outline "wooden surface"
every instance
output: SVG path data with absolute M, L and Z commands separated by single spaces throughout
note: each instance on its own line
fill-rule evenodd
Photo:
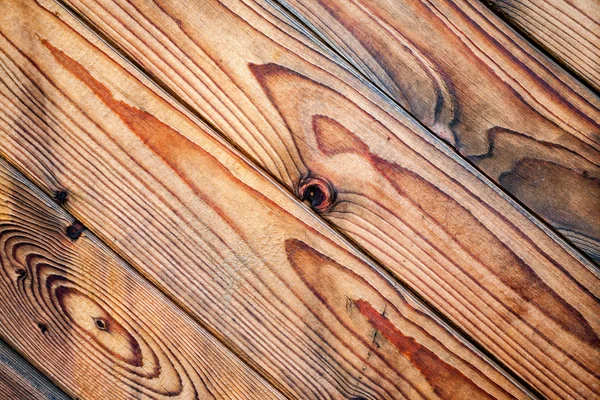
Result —
M 354 0 L 341 2 L 336 0 L 287 0 L 295 14 L 302 17 L 340 54 L 426 126 L 450 144 L 502 187 L 598 262 L 600 258 L 600 101 L 581 84 L 547 60 L 531 45 L 516 35 L 477 0 Z M 597 50 L 583 52 L 599 61 Z M 546 3 L 538 0 L 526 4 Z
M 0 274 L 3 284 L 0 288 L 0 335 L 61 384 L 73 397 L 105 399 L 119 399 L 162 396 L 175 398 L 248 399 L 272 399 L 283 398 L 237 358 L 109 250 L 84 229 L 75 240 L 68 236 L 68 229 L 77 223 L 48 198 L 0 159 Z
M 598 300 L 599 285 L 597 269 L 564 246 L 523 209 L 515 205 L 465 163 L 370 87 L 321 55 L 320 49 L 266 2 L 204 1 L 159 3 L 73 0 L 69 3 L 183 101 L 208 120 L 298 197 L 308 200 L 316 211 L 377 259 L 539 392 L 548 397 L 593 397 L 599 395 Z M 498 56 L 509 61 L 504 72 L 462 71 L 473 79 L 463 88 L 481 97 L 479 113 L 488 108 L 498 120 L 489 123 L 477 116 L 477 110 L 452 111 L 452 95 L 441 93 L 439 116 L 429 124 L 441 127 L 454 119 L 453 115 L 472 115 L 465 123 L 479 126 L 495 140 L 495 151 L 487 156 L 489 144 L 476 128 L 465 128 L 461 141 L 483 170 L 487 165 L 517 189 L 551 203 L 557 187 L 568 199 L 559 203 L 574 209 L 558 215 L 584 220 L 591 239 L 573 235 L 593 253 L 598 219 L 597 175 L 598 152 L 594 134 L 598 100 L 590 94 L 569 88 L 574 79 L 514 46 L 510 50 L 527 58 L 525 67 L 501 52 Z M 508 46 L 515 37 L 487 22 L 486 28 Z M 471 52 L 449 34 L 450 42 L 466 55 Z M 526 191 L 528 183 L 519 184 L 521 177 L 540 189 Z M 514 92 L 525 85 L 532 87 L 530 94 Z M 425 86 L 426 80 L 417 81 L 414 92 Z M 330 17 L 327 26 L 340 26 Z M 488 92 L 477 93 L 482 83 Z M 358 58 L 370 61 L 363 51 Z M 446 74 L 461 75 L 452 68 Z M 536 68 L 528 78 L 525 71 Z M 519 170 L 510 175 L 514 164 Z M 366 22 L 352 26 L 371 26 Z M 392 48 L 404 49 L 396 42 Z
M 600 93 L 600 1 L 594 0 L 485 0 L 487 4 L 507 21 L 531 39 Z
M 0 399 L 13 400 L 68 400 L 69 398 L 43 375 L 9 347 L 4 342 L 0 341 Z
M 241 159 L 231 149 L 156 96 L 102 53 L 109 49 L 93 47 L 46 10 L 32 2 L 15 1 L 1 14 L 1 135 L 3 156 L 30 176 L 35 183 L 62 201 L 67 193 L 65 207 L 173 299 L 290 398 L 310 398 L 524 398 L 527 394 L 494 368 L 481 354 L 375 265 L 370 264 L 308 210 Z M 131 315 L 164 324 L 154 334 L 162 341 L 158 333 L 173 329 L 178 345 L 160 346 L 173 352 L 187 343 L 197 343 L 200 339 L 191 340 L 168 318 L 152 317 L 166 314 L 167 301 L 154 299 L 132 284 L 110 276 L 111 290 L 102 292 L 107 298 L 82 298 L 83 304 L 103 304 L 104 310 L 132 310 Z M 25 229 L 45 226 L 37 215 L 30 225 L 22 209 L 11 214 L 29 244 L 43 239 Z M 92 285 L 93 272 L 107 274 L 113 270 L 87 256 L 87 263 L 67 264 L 67 254 L 64 268 L 89 267 L 92 276 L 83 281 Z M 53 241 L 63 254 L 86 244 L 86 231 L 73 243 L 64 235 Z M 44 338 L 37 326 L 21 318 L 21 329 Z M 151 323 L 136 320 L 120 322 L 123 330 L 130 326 L 141 329 Z M 91 296 L 73 271 L 74 291 Z M 30 341 L 11 336 L 10 343 L 26 350 Z M 88 357 L 73 346 L 61 355 Z M 53 231 L 61 234 L 72 221 L 60 221 Z M 110 386 L 111 390 L 139 388 L 132 383 Z M 89 367 L 103 370 L 104 364 L 93 357 Z M 80 375 L 64 373 L 65 387 Z M 94 398 L 93 386 L 88 382 L 85 395 Z M 59 329 L 46 320 L 47 334 Z M 201 359 L 188 361 L 194 366 L 203 366 Z M 148 302 L 154 308 L 132 309 Z M 130 346 L 119 346 L 131 356 Z M 240 376 L 233 371 L 223 379 Z M 76 238 L 77 229 L 67 232 Z
M 123 1 L 117 0 L 73 0 L 62 6 L 50 0 L 5 0 L 0 20 L 0 157 L 0 198 L 0 337 L 72 395 L 96 400 L 128 397 L 353 399 L 422 398 L 600 398 L 600 274 L 596 267 L 543 223 L 549 223 L 593 257 L 597 253 L 598 191 L 598 98 L 511 31 L 481 3 L 457 1 L 347 2 L 293 0 L 281 7 L 266 0 Z M 472 166 L 471 161 L 546 220 L 539 221 Z M 428 128 L 459 150 L 468 161 L 434 136 Z M 463 66 L 461 56 L 478 67 Z

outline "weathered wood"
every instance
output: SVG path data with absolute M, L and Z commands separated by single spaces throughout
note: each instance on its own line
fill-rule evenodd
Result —
M 543 48 L 556 59 L 565 65 L 581 79 L 588 83 L 593 88 L 600 91 L 600 1 L 594 0 L 482 0 L 507 21 Z
M 261 1 L 122 2 L 72 0 L 72 4 L 143 67 L 205 117 L 300 197 L 309 199 L 316 210 L 400 277 L 497 357 L 548 397 L 593 397 L 599 394 L 598 302 L 599 282 L 597 272 L 591 265 L 567 253 L 527 213 L 504 197 L 471 168 L 363 83 L 318 53 L 314 43 L 286 24 L 287 19 Z M 548 128 L 535 137 L 523 136 L 508 130 L 492 130 L 496 152 L 512 146 L 519 151 L 500 154 L 549 158 L 538 167 L 546 174 L 562 168 L 560 163 L 569 163 L 592 187 L 587 191 L 572 189 L 588 223 L 594 227 L 598 218 L 595 182 L 597 153 L 590 129 L 596 124 L 580 115 L 595 115 L 595 99 L 574 92 L 547 71 L 543 77 L 565 97 L 553 100 L 540 81 L 527 82 L 546 109 L 537 113 L 515 102 L 531 124 Z M 511 128 L 512 88 L 498 88 L 492 105 Z M 542 188 L 547 180 L 554 183 L 545 189 L 556 192 L 571 181 L 561 175 L 526 175 Z M 570 124 L 577 127 L 572 135 L 565 134 L 566 122 L 542 122 L 544 116 L 571 110 Z M 501 83 L 493 75 L 470 71 L 474 81 L 465 89 L 478 91 L 478 79 L 490 79 L 492 89 Z M 445 121 L 448 111 L 442 82 L 428 93 L 442 89 L 439 116 Z M 480 158 L 480 166 L 511 164 L 506 160 L 495 164 L 496 155 Z M 524 66 L 511 64 L 511 74 L 528 69 Z M 537 164 L 529 165 L 526 157 L 520 168 L 537 168 Z M 370 26 L 366 17 L 352 26 Z M 497 33 L 504 44 L 514 39 Z M 481 151 L 485 153 L 488 145 L 482 138 Z M 474 149 L 480 139 L 472 137 Z M 331 19 L 331 27 L 340 25 Z
M 341 2 L 336 0 L 287 0 L 302 17 L 338 52 L 419 120 L 470 160 L 488 176 L 541 217 L 597 262 L 600 257 L 600 101 L 579 82 L 544 58 L 531 44 L 516 35 L 496 16 L 476 0 L 354 0 Z
M 104 55 L 105 46 L 94 47 L 48 11 L 29 1 L 13 0 L 0 16 L 0 69 L 0 136 L 3 154 L 49 193 L 57 192 L 57 199 L 66 200 L 61 191 L 68 191 L 65 206 L 157 285 L 290 397 L 305 399 L 338 398 L 448 398 L 526 397 L 525 393 L 512 383 L 426 308 L 376 266 L 368 263 L 311 211 L 252 168 L 229 147 L 162 100 Z M 131 285 L 110 280 L 113 291 L 126 290 Z M 142 317 L 151 311 L 141 310 L 133 314 Z M 584 298 L 581 308 L 591 305 Z M 75 238 L 78 229 L 69 231 Z
M 78 230 L 78 235 L 69 234 L 69 229 L 78 223 L 0 158 L 0 320 L 0 335 L 62 385 L 72 396 L 87 399 L 119 399 L 162 396 L 175 398 L 226 399 L 284 399 L 274 389 L 252 371 L 227 349 L 87 231 Z
M 70 400 L 67 396 L 41 373 L 4 343 L 0 340 L 0 399 L 13 400 Z

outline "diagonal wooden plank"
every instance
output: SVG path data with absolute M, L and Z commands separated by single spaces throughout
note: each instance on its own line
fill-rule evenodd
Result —
M 591 257 L 600 258 L 600 234 L 598 216 L 600 192 L 599 141 L 600 101 L 579 83 L 547 60 L 528 43 L 513 33 L 488 10 L 476 1 L 413 1 L 347 2 L 340 5 L 338 1 L 294 0 L 289 3 L 299 10 L 298 16 L 319 31 L 332 46 L 363 73 L 438 135 L 446 140 L 462 154 Z M 217 111 L 212 121 L 270 169 L 285 173 L 269 151 L 276 144 L 260 139 L 260 134 L 270 137 L 272 130 L 262 120 L 252 120 L 253 107 L 245 104 L 230 105 L 239 97 L 233 91 L 238 85 L 245 91 L 248 85 L 239 83 L 241 70 L 236 76 L 226 70 L 240 68 L 238 64 L 210 67 L 210 56 L 231 47 L 230 43 L 202 38 L 203 44 L 186 41 L 186 35 L 173 39 L 171 26 L 182 18 L 145 22 L 136 17 L 135 6 L 124 6 L 122 13 L 108 4 L 107 12 L 90 0 L 74 0 L 70 2 L 103 29 L 145 67 L 208 117 Z M 227 94 L 214 100 L 214 91 L 220 90 L 224 79 L 233 80 L 236 86 L 222 88 Z M 145 33 L 149 41 L 138 42 L 134 38 Z M 155 40 L 164 37 L 168 42 Z M 186 73 L 179 77 L 174 73 Z
M 343 2 L 332 0 L 283 0 L 297 16 L 315 29 L 328 44 L 420 121 L 472 162 L 488 176 L 541 217 L 596 261 L 600 260 L 600 115 L 600 100 L 563 70 L 555 66 L 529 43 L 516 35 L 497 17 L 476 0 L 354 0 Z
M 289 396 L 297 398 L 503 398 L 528 396 L 455 332 L 380 269 L 354 251 L 308 209 L 255 170 L 227 146 L 159 98 L 101 52 L 108 49 L 97 43 L 93 46 L 37 3 L 14 0 L 1 14 L 0 69 L 0 134 L 3 154 L 49 193 L 57 191 L 57 199 L 68 193 L 66 206 L 87 226 L 92 227 L 107 242 L 228 345 Z M 115 282 L 115 290 L 129 287 Z
M 8 400 L 68 400 L 69 398 L 43 375 L 2 341 L 0 341 L 0 398 Z
M 597 91 L 600 91 L 600 3 L 596 0 L 580 0 L 576 1 L 562 0 L 482 0 L 507 21 L 530 38 Z
M 287 23 L 293 24 L 265 2 L 205 1 L 155 3 L 108 1 L 70 1 L 91 22 L 164 86 L 171 87 L 178 99 L 199 112 L 300 197 L 309 199 L 318 212 L 389 268 L 514 371 L 549 397 L 592 397 L 598 394 L 598 271 L 575 253 L 565 253 L 551 232 L 541 227 L 529 214 L 505 197 L 480 175 L 366 85 L 320 55 L 316 44 Z M 574 146 L 587 157 L 574 157 L 575 163 L 590 168 L 597 151 L 584 133 L 579 136 L 582 145 Z M 565 92 L 570 101 L 579 101 L 582 110 L 593 110 L 595 99 Z M 584 197 L 592 221 L 598 217 L 593 211 L 597 199 Z M 552 153 L 562 160 L 562 150 Z
M 65 388 L 71 396 L 86 399 L 134 399 L 159 397 L 217 399 L 283 399 L 283 397 L 208 333 L 87 231 L 73 232 L 78 223 L 62 210 L 7 163 L 0 158 L 0 319 L 0 335 Z M 62 399 L 25 369 L 21 368 L 32 384 L 30 389 L 49 398 Z M 0 366 L 5 359 L 0 353 Z

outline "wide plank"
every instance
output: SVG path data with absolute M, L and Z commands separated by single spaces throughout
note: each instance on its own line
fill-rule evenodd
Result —
M 527 394 L 491 364 L 485 357 L 381 270 L 353 250 L 309 209 L 248 164 L 233 149 L 159 98 L 104 54 L 105 46 L 89 43 L 51 13 L 32 1 L 13 0 L 0 16 L 0 94 L 0 135 L 2 154 L 48 193 L 53 193 L 81 221 L 227 345 L 289 397 L 301 399 L 468 398 L 525 398 Z M 132 286 L 110 279 L 112 289 L 118 293 Z M 26 327 L 43 337 L 34 323 Z M 132 313 L 140 318 L 151 310 Z M 57 329 L 49 324 L 47 333 Z
M 71 396 L 86 399 L 129 399 L 150 398 L 215 399 L 281 399 L 285 398 L 110 250 L 100 241 L 7 163 L 0 158 L 0 320 L 0 337 L 16 348 L 45 373 L 60 383 Z
M 528 42 L 515 34 L 496 16 L 476 0 L 353 0 L 342 2 L 335 0 L 288 0 L 293 12 L 319 32 L 320 36 L 357 69 L 421 122 L 472 162 L 489 177 L 542 218 L 598 263 L 600 257 L 600 100 L 579 82 L 545 58 Z
M 581 79 L 600 92 L 600 1 L 594 0 L 482 0 L 508 22 L 544 49 L 552 56 L 572 71 Z
M 600 288 L 597 269 L 573 251 L 459 157 L 372 88 L 323 56 L 315 42 L 275 8 L 262 1 L 217 0 L 156 2 L 72 0 L 70 4 L 141 67 L 160 81 L 161 87 L 221 130 L 226 136 L 299 197 L 308 200 L 317 212 L 368 252 L 540 392 L 549 397 L 595 398 L 600 391 L 597 372 L 600 368 L 598 293 Z M 573 202 L 581 205 L 581 218 L 597 230 L 597 181 L 586 177 L 597 175 L 597 145 L 590 132 L 597 125 L 589 119 L 572 116 L 568 121 L 581 129 L 572 135 L 564 134 L 565 122 L 547 123 L 539 141 L 496 128 L 496 150 L 513 147 L 534 156 L 551 148 L 552 157 L 538 166 L 542 173 L 522 176 L 536 178 L 534 184 L 550 192 L 541 198 L 553 202 L 553 194 L 572 181 L 557 172 L 555 166 L 567 161 L 592 186 L 559 193 L 574 196 Z M 559 78 L 549 78 L 549 84 L 564 89 L 564 101 L 577 102 L 577 109 L 553 98 L 544 85 L 535 87 L 535 92 L 548 108 L 543 115 L 573 108 L 576 115 L 596 113 L 594 98 L 565 89 Z M 529 122 L 536 125 L 543 117 L 523 106 Z M 506 86 L 494 102 L 494 106 L 513 92 Z M 496 111 L 500 117 L 511 110 L 510 101 Z M 537 170 L 537 164 L 525 162 L 521 166 Z M 362 21 L 352 26 L 370 26 Z M 476 81 L 468 89 L 477 91 Z M 72 26 L 85 34 L 86 28 Z M 487 144 L 479 146 L 485 154 Z
M 5 343 L 0 340 L 0 399 L 11 400 L 69 400 L 69 397 L 66 395 L 30 364 L 13 350 Z

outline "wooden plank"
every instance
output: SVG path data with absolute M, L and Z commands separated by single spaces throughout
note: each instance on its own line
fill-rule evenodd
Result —
M 563 0 L 483 0 L 488 4 L 506 20 L 543 48 L 551 55 L 566 66 L 578 76 L 596 90 L 600 92 L 600 3 L 596 0 L 579 0 L 575 1 Z
M 0 277 L 3 281 L 0 285 L 0 335 L 65 388 L 70 395 L 84 399 L 135 399 L 165 396 L 209 399 L 280 399 L 284 398 L 220 343 L 119 258 L 86 229 L 76 239 L 72 230 L 77 222 L 0 158 Z
M 32 2 L 13 0 L 0 16 L 0 68 L 0 128 L 3 154 L 48 192 L 68 193 L 66 207 L 163 290 L 290 397 L 301 399 L 342 398 L 525 398 L 525 394 L 457 334 L 376 266 L 369 264 L 306 207 L 255 170 L 228 147 L 151 92 L 102 53 L 108 48 L 92 46 L 49 12 Z M 132 286 L 109 279 L 116 293 Z M 151 311 L 140 310 L 132 314 L 142 317 Z
M 0 398 L 8 400 L 68 400 L 69 398 L 58 388 L 53 384 L 42 374 L 4 343 L 0 340 Z
M 298 196 L 311 199 L 314 207 L 335 227 L 352 238 L 514 371 L 548 397 L 596 397 L 599 391 L 598 304 L 598 270 L 557 244 L 556 239 L 521 208 L 505 197 L 478 173 L 366 85 L 316 52 L 316 45 L 287 24 L 285 17 L 264 2 L 206 1 L 155 3 L 134 0 L 125 2 L 107 0 L 70 2 L 135 60 L 220 129 Z M 510 132 L 497 132 L 497 149 L 512 147 L 543 153 L 546 145 L 554 149 L 548 165 L 570 159 L 574 167 L 594 173 L 597 153 L 587 135 L 592 124 L 572 117 L 570 122 L 582 130 L 574 146 L 571 137 L 548 122 L 548 136 L 541 142 L 514 141 Z M 597 221 L 595 189 L 575 200 L 588 205 L 582 216 Z M 563 100 L 578 101 L 580 111 L 594 115 L 593 102 L 587 105 L 571 91 L 565 91 Z M 555 191 L 563 185 L 560 175 L 540 177 L 554 183 L 549 188 Z M 549 110 L 570 109 L 563 103 L 556 105 L 540 94 Z M 548 83 L 561 89 L 556 77 Z M 541 119 L 523 111 L 535 123 Z
M 581 84 L 541 55 L 531 44 L 516 35 L 496 16 L 476 0 L 354 0 L 343 2 L 332 0 L 288 0 L 295 13 L 315 29 L 339 53 L 420 121 L 472 162 L 489 177 L 523 203 L 596 261 L 600 261 L 600 125 L 600 101 Z

